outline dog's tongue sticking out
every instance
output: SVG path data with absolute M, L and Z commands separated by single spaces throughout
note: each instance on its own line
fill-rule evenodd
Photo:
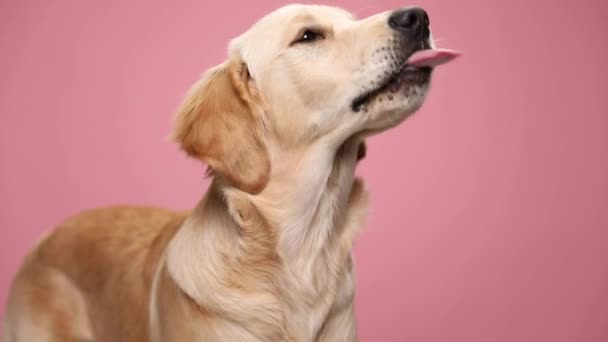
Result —
M 460 56 L 459 52 L 453 50 L 443 49 L 428 49 L 422 50 L 416 52 L 408 59 L 407 64 L 418 67 L 433 67 L 444 64 Z

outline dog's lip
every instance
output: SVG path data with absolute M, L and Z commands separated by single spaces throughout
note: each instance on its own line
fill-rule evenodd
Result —
M 364 104 L 376 95 L 384 91 L 400 78 L 400 76 L 406 73 L 414 73 L 419 72 L 426 73 L 430 73 L 434 67 L 444 64 L 460 56 L 459 52 L 453 50 L 443 49 L 438 49 L 424 48 L 413 52 L 408 58 L 407 62 L 382 84 L 378 87 L 370 91 L 368 91 L 358 96 L 352 101 L 351 105 L 353 112 L 358 112 Z
M 410 65 L 406 63 L 388 78 L 379 87 L 365 92 L 354 99 L 351 104 L 351 107 L 354 112 L 360 111 L 361 107 L 377 95 L 381 93 L 387 89 L 395 82 L 399 79 L 401 75 L 406 73 L 425 72 L 430 73 L 433 68 L 431 67 L 419 67 Z

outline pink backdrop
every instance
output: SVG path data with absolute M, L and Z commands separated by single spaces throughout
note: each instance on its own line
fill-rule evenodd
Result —
M 429 0 L 417 2 L 430 12 L 434 30 L 443 46 L 461 49 L 466 56 L 436 72 L 434 88 L 424 108 L 405 125 L 368 141 L 368 156 L 359 169 L 371 188 L 373 203 L 372 217 L 356 248 L 358 267 L 358 313 L 361 341 L 394 341 L 593 342 L 608 341 L 608 129 L 606 45 L 608 2 L 601 0 L 558 1 L 540 0 Z M 196 203 L 206 186 L 201 166 L 178 153 L 176 146 L 165 142 L 174 108 L 202 70 L 223 60 L 227 41 L 284 1 L 175 1 L 171 6 L 131 1 L 4 1 L 0 5 L 0 305 L 4 306 L 8 284 L 26 250 L 39 235 L 70 214 L 85 208 L 120 203 L 144 203 L 184 209 Z M 351 1 L 334 1 L 362 16 L 408 4 L 397 1 Z

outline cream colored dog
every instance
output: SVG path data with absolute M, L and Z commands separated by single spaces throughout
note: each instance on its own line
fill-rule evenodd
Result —
M 427 93 L 432 67 L 454 57 L 449 52 L 433 49 L 427 14 L 419 8 L 405 8 L 357 20 L 345 11 L 333 7 L 293 5 L 279 9 L 257 22 L 251 29 L 231 42 L 227 61 L 209 71 L 192 89 L 178 112 L 173 137 L 187 153 L 208 163 L 214 180 L 205 196 L 193 210 L 181 213 L 156 208 L 118 207 L 89 211 L 70 218 L 40 242 L 27 257 L 11 288 L 4 330 L 6 342 L 69 341 L 356 341 L 356 329 L 353 305 L 354 279 L 351 249 L 354 238 L 365 219 L 367 195 L 360 180 L 354 177 L 356 164 L 363 151 L 363 137 L 393 127 L 419 108 Z

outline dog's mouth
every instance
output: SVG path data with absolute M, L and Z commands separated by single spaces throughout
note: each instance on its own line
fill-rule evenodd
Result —
M 408 59 L 406 63 L 383 82 L 379 87 L 365 92 L 354 99 L 351 104 L 351 107 L 354 112 L 360 111 L 362 107 L 380 94 L 387 92 L 394 93 L 398 91 L 405 85 L 416 85 L 423 84 L 429 81 L 433 68 L 446 63 L 461 55 L 457 52 L 452 50 L 442 49 L 423 49 L 414 52 Z

